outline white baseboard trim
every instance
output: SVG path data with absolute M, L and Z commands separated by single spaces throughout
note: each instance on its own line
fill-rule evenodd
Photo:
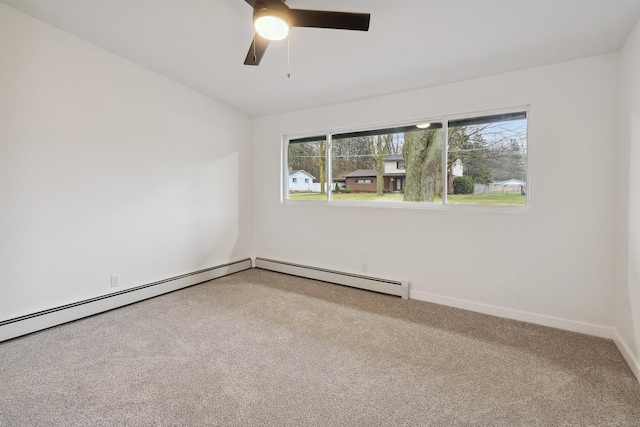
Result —
M 409 282 L 403 281 L 396 281 L 348 273 L 332 270 L 280 261 L 265 259 L 259 257 L 255 259 L 255 267 L 301 277 L 332 283 L 393 295 L 399 296 L 404 299 L 408 299 L 409 295 Z
M 490 305 L 433 294 L 425 292 L 412 290 L 409 296 L 413 299 L 449 306 L 491 315 L 555 328 L 599 337 L 603 338 L 612 339 L 613 333 L 611 328 L 597 325 L 563 319 L 527 312 Z
M 638 381 L 640 382 L 640 363 L 634 356 L 625 342 L 619 334 L 617 330 L 614 327 L 613 332 L 613 340 L 622 355 L 633 373 Z
M 0 322 L 0 342 L 72 321 L 137 302 L 227 275 L 252 268 L 252 263 L 250 259 L 246 259 L 229 263 L 155 282 L 127 289 L 98 297 L 61 306 Z

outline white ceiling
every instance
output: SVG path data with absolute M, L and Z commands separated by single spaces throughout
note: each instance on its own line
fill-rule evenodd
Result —
M 288 0 L 287 5 L 292 8 L 329 10 L 371 13 L 370 32 L 300 28 L 294 28 L 290 38 L 291 78 L 287 78 L 287 41 L 272 42 L 259 67 L 242 65 L 252 38 L 252 8 L 242 0 L 0 0 L 2 2 L 250 115 L 257 116 L 353 100 L 618 51 L 640 17 L 640 0 Z

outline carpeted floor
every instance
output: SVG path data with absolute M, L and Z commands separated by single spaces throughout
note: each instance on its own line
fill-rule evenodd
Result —
M 394 297 L 254 269 L 0 344 L 0 426 L 154 425 L 191 426 L 397 426 L 499 426 L 597 426 L 614 425 L 640 426 L 640 385 L 611 341 L 426 303 Z

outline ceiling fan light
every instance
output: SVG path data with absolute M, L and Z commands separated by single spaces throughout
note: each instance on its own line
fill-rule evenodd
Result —
M 420 129 L 428 129 L 426 128 L 430 127 L 430 123 L 420 123 L 422 124 L 417 124 L 416 127 Z
M 266 9 L 263 9 L 256 13 L 254 23 L 256 32 L 261 36 L 269 40 L 281 40 L 287 37 L 291 26 L 290 18 L 285 14 L 278 11 Z

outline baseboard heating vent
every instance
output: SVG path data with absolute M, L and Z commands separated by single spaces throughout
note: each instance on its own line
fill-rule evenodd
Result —
M 332 283 L 393 295 L 399 296 L 404 299 L 409 299 L 409 282 L 403 281 L 395 281 L 347 273 L 320 268 L 261 258 L 255 258 L 255 267 L 287 274 Z
M 41 311 L 0 322 L 0 342 L 6 340 L 24 335 L 127 305 L 177 290 L 198 284 L 227 275 L 252 268 L 251 258 L 245 259 L 189 273 L 93 298 Z

